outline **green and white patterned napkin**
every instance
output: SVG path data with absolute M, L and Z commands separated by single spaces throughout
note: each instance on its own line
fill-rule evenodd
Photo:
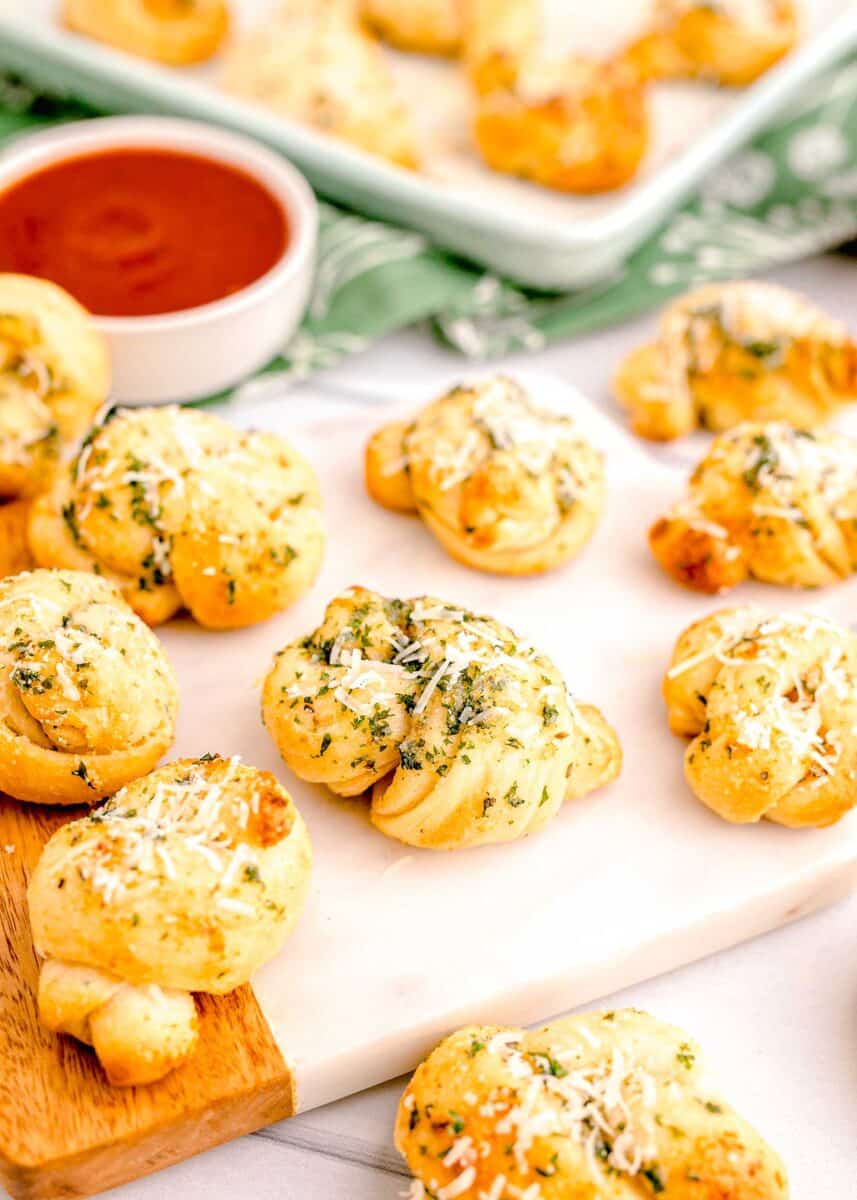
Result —
M 810 85 L 782 120 L 712 175 L 693 201 L 684 207 L 606 283 L 571 294 L 547 296 L 522 289 L 434 248 L 422 235 L 361 217 L 328 203 L 322 203 L 318 269 L 307 320 L 280 357 L 264 369 L 263 376 L 303 377 L 365 347 L 386 334 L 418 322 L 428 322 L 438 337 L 472 358 L 489 357 L 523 349 L 537 350 L 554 341 L 604 326 L 660 305 L 670 296 L 698 282 L 746 275 L 820 252 L 857 236 L 857 57 Z M 0 139 L 54 122 L 96 115 L 93 109 L 73 99 L 45 95 L 9 75 L 0 77 Z

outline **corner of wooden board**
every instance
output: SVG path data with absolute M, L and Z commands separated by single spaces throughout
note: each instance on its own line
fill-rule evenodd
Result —
M 249 986 L 223 997 L 203 996 L 199 999 L 201 1034 L 199 1047 L 191 1060 L 162 1081 L 142 1088 L 111 1088 L 92 1053 L 71 1038 L 53 1035 L 39 1025 L 36 1006 L 37 958 L 31 941 L 26 901 L 27 880 L 46 840 L 58 826 L 76 814 L 33 808 L 0 797 L 0 1181 L 16 1200 L 43 1200 L 90 1195 L 135 1179 L 296 1112 L 295 1081 Z

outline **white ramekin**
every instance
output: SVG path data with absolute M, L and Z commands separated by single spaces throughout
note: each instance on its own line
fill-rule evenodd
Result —
M 283 350 L 305 313 L 313 278 L 318 212 L 314 194 L 301 174 L 284 159 L 250 139 L 207 124 L 164 117 L 132 116 L 99 118 L 64 125 L 20 138 L 0 155 L 0 191 L 29 174 L 67 158 L 110 149 L 142 147 L 188 151 L 240 168 L 258 181 L 284 206 L 289 226 L 289 242 L 281 259 L 257 281 L 224 299 L 181 312 L 141 317 L 94 317 L 96 324 L 108 339 L 113 361 L 112 400 L 127 405 L 180 402 L 213 395 L 239 382 Z

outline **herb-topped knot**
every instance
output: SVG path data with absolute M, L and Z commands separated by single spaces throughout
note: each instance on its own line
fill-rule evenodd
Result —
M 394 601 L 356 587 L 330 602 L 322 624 L 314 633 L 283 648 L 264 685 L 263 720 L 290 767 L 302 778 L 324 783 L 338 794 L 349 796 L 371 791 L 373 823 L 386 834 L 413 845 L 447 848 L 510 840 L 542 827 L 566 801 L 605 784 L 617 774 L 621 757 L 617 737 L 597 709 L 573 701 L 552 661 L 499 622 L 432 597 Z
M 744 424 L 716 438 L 690 479 L 688 495 L 653 526 L 650 535 L 651 549 L 664 570 L 684 585 L 706 592 L 722 592 L 749 578 L 787 586 L 820 587 L 845 579 L 857 570 L 857 441 L 840 434 L 798 429 L 774 422 L 765 424 Z
M 119 586 L 131 606 L 151 624 L 162 623 L 184 607 L 202 624 L 221 629 L 262 621 L 295 601 L 309 588 L 319 568 L 324 546 L 318 485 L 314 471 L 282 438 L 272 434 L 240 431 L 211 414 L 171 407 L 113 411 L 94 427 L 73 464 L 59 476 L 50 492 L 38 501 L 30 523 L 30 540 L 37 559 L 45 565 L 64 565 L 105 575 Z
M 578 432 L 569 416 L 538 407 L 521 385 L 503 376 L 468 387 L 456 387 L 423 409 L 410 423 L 395 422 L 380 429 L 371 439 L 366 450 L 366 481 L 371 496 L 386 507 L 402 511 L 416 511 L 452 556 L 477 569 L 505 574 L 529 574 L 553 569 L 575 557 L 593 534 L 603 511 L 605 486 L 602 456 Z

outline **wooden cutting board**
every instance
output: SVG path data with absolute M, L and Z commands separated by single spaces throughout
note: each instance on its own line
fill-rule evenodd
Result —
M 143 1175 L 295 1112 L 295 1081 L 248 986 L 222 998 L 200 997 L 201 1038 L 199 1051 L 190 1062 L 158 1084 L 138 1089 L 113 1089 L 106 1082 L 92 1053 L 72 1040 L 46 1032 L 38 1023 L 35 999 L 38 969 L 27 917 L 26 886 L 45 841 L 65 821 L 80 813 L 37 808 L 4 800 L 0 806 L 0 1162 L 1 1181 L 12 1195 L 30 1200 L 54 1200 L 59 1196 L 87 1195 Z
M 187 1066 L 156 1086 L 131 1090 L 108 1088 L 90 1051 L 39 1029 L 35 1014 L 36 965 L 26 918 L 25 885 L 43 843 L 66 814 L 0 802 L 0 1171 L 14 1197 L 87 1195 L 143 1174 L 286 1116 L 407 1071 L 445 1032 L 469 1020 L 532 1023 L 759 934 L 829 903 L 857 885 L 857 819 L 852 815 L 831 830 L 794 832 L 765 824 L 740 829 L 720 821 L 695 801 L 682 777 L 682 742 L 669 734 L 658 688 L 676 636 L 690 621 L 724 602 L 683 592 L 659 573 L 645 547 L 646 528 L 683 487 L 685 472 L 665 466 L 558 380 L 532 372 L 523 374 L 542 402 L 573 409 L 583 430 L 607 453 L 609 498 L 604 521 L 587 553 L 566 569 L 538 579 L 494 579 L 452 563 L 416 519 L 385 513 L 367 500 L 361 478 L 361 447 L 380 410 L 307 401 L 238 409 L 234 420 L 286 432 L 316 465 L 322 480 L 330 545 L 317 588 L 287 614 L 254 629 L 216 635 L 178 621 L 159 631 L 179 675 L 182 699 L 175 755 L 220 751 L 277 773 L 294 795 L 311 831 L 315 861 L 310 900 L 294 935 L 247 987 L 224 999 L 202 998 L 202 1045 Z M 540 835 L 513 844 L 452 854 L 413 850 L 386 839 L 370 826 L 365 805 L 296 781 L 283 766 L 258 717 L 261 680 L 276 648 L 315 627 L 330 596 L 356 582 L 399 596 L 428 592 L 503 619 L 554 657 L 577 697 L 598 704 L 619 730 L 626 766 L 616 784 L 566 807 Z M 735 601 L 821 611 L 846 624 L 857 610 L 857 583 L 810 596 L 748 586 Z

